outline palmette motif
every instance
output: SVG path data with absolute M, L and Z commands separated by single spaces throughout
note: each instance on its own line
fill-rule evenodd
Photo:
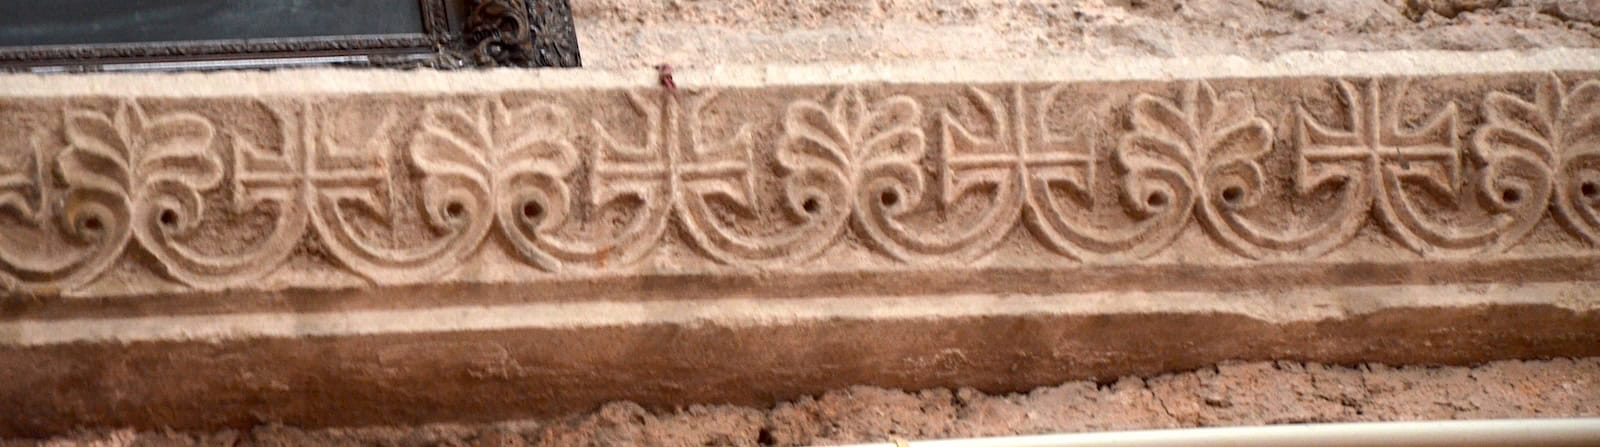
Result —
M 1593 245 L 1600 245 L 1600 81 L 1583 81 L 1568 91 L 1559 78 L 1550 74 L 1538 85 L 1531 102 L 1505 92 L 1490 92 L 1484 102 L 1488 122 L 1473 137 L 1473 154 L 1485 163 L 1483 194 L 1510 214 L 1518 224 L 1510 226 L 1499 245 L 1505 247 L 1520 241 L 1542 215 L 1546 203 L 1557 221 L 1570 232 Z
M 1441 102 L 1415 93 L 1416 79 L 1332 80 L 1325 96 L 1279 97 L 1245 87 L 1218 88 L 1212 81 L 1174 81 L 1098 104 L 1066 85 L 944 86 L 931 94 L 844 87 L 782 98 L 778 110 L 749 110 L 751 92 L 678 89 L 605 91 L 592 101 L 621 105 L 613 110 L 560 99 L 502 97 L 419 98 L 416 109 L 363 106 L 339 97 L 240 101 L 243 109 L 263 111 L 256 120 L 135 98 L 56 108 L 50 122 L 16 130 L 0 151 L 0 287 L 30 293 L 68 293 L 94 281 L 129 256 L 154 260 L 153 273 L 198 291 L 237 288 L 272 275 L 296 256 L 317 256 L 374 284 L 409 284 L 458 274 L 484 250 L 500 250 L 516 261 L 546 272 L 628 272 L 660 256 L 691 256 L 735 269 L 795 269 L 842 245 L 873 252 L 890 264 L 972 264 L 992 255 L 1016 235 L 1054 256 L 1064 268 L 1086 263 L 1183 262 L 1173 247 L 1191 231 L 1232 256 L 1227 263 L 1314 261 L 1371 231 L 1408 256 L 1450 259 L 1501 255 L 1530 240 L 1542 221 L 1556 225 L 1581 255 L 1600 245 L 1600 83 L 1545 75 L 1524 90 L 1495 90 Z M 1051 117 L 1062 111 L 1088 110 L 1113 119 L 1117 126 L 1071 126 Z M 356 114 L 360 126 L 331 127 Z
M 483 100 L 466 107 L 428 106 L 420 130 L 410 143 L 409 160 L 423 172 L 423 206 L 430 222 L 440 228 L 455 229 L 457 243 L 445 243 L 423 252 L 434 264 L 453 265 L 479 245 L 493 226 L 498 226 L 517 253 L 532 263 L 548 269 L 556 268 L 558 255 L 572 252 L 551 244 L 541 233 L 566 216 L 569 196 L 565 181 L 579 165 L 579 152 L 564 138 L 572 123 L 568 111 L 550 104 L 511 108 L 499 101 Z
M 1205 230 L 1225 247 L 1250 257 L 1261 257 L 1265 231 L 1251 226 L 1237 211 L 1254 206 L 1264 194 L 1266 177 L 1261 161 L 1271 149 L 1274 134 L 1269 124 L 1256 115 L 1250 99 L 1240 92 L 1217 93 L 1208 82 L 1191 82 L 1183 88 L 1177 101 L 1145 94 L 1136 97 L 1131 109 L 1134 130 L 1120 141 L 1116 159 L 1137 179 L 1169 179 L 1166 188 L 1152 190 L 1133 181 L 1125 188 L 1133 201 L 1143 196 L 1145 205 L 1170 202 L 1177 211 L 1176 220 L 1185 221 L 1194 215 Z M 1170 241 L 1175 234 L 1162 238 Z
M 895 96 L 873 101 L 858 89 L 846 89 L 835 93 L 825 104 L 803 99 L 792 103 L 785 112 L 783 119 L 784 138 L 780 144 L 779 160 L 788 172 L 785 185 L 790 204 L 799 203 L 801 210 L 825 215 L 830 239 L 840 233 L 846 219 L 874 247 L 897 259 L 910 260 L 921 254 L 942 251 L 941 242 L 919 238 L 895 218 L 923 202 L 927 180 L 919 165 L 926 152 L 925 135 L 918 125 L 921 112 L 919 103 L 907 96 Z
M 7 191 L 0 199 L 0 206 L 21 215 L 33 227 L 62 240 L 65 251 L 44 244 L 17 250 L 13 244 L 0 252 L 10 282 L 47 290 L 70 287 L 93 278 L 117 259 L 128 244 L 135 242 L 155 256 L 166 273 L 182 279 L 204 274 L 196 271 L 196 261 L 178 239 L 195 230 L 206 211 L 200 193 L 216 188 L 224 178 L 221 160 L 214 146 L 217 133 L 213 124 L 200 116 L 179 112 L 152 115 L 136 103 L 123 100 L 107 111 L 70 108 L 62 111 L 63 131 L 67 146 L 54 160 L 55 173 L 63 185 L 58 191 L 48 191 L 40 157 L 42 140 L 30 141 L 30 151 L 3 174 Z M 30 167 L 34 176 L 30 179 L 21 178 Z M 208 265 L 219 270 L 228 268 L 224 265 Z M 29 188 L 36 194 L 22 193 Z

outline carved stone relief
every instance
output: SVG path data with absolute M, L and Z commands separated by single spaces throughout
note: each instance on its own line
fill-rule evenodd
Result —
M 1536 257 L 1591 259 L 1600 243 L 1600 81 L 1546 74 L 1474 78 L 1200 80 L 1167 82 L 609 90 L 411 97 L 125 98 L 4 99 L 0 108 L 8 123 L 0 155 L 0 285 L 33 294 L 72 294 L 130 263 L 144 266 L 152 280 L 197 290 L 263 287 L 322 287 L 305 269 L 334 269 L 377 285 L 479 280 L 484 269 L 512 268 L 530 281 L 551 275 L 620 275 L 641 271 L 799 271 L 811 269 L 977 268 L 1012 264 L 1064 270 L 1107 265 L 1234 265 L 1424 259 L 1475 261 Z

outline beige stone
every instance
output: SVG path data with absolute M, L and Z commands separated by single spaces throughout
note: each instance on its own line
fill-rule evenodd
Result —
M 0 339 L 0 403 L 30 411 L 0 425 L 0 435 L 54 433 L 76 426 L 211 427 L 277 421 L 309 426 L 495 419 L 571 411 L 622 398 L 650 405 L 721 402 L 756 403 L 855 384 L 897 387 L 968 386 L 993 391 L 1195 367 L 1229 359 L 1461 364 L 1495 359 L 1600 354 L 1600 267 L 1600 51 L 1553 50 L 1536 52 L 1298 53 L 1263 62 L 1223 56 L 1186 59 L 1057 59 L 991 66 L 949 63 L 743 67 L 677 71 L 672 89 L 647 71 L 403 72 L 325 70 L 171 75 L 0 76 L 0 284 L 5 290 Z

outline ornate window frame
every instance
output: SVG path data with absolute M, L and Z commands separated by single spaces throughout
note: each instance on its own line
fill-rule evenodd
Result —
M 378 66 L 457 68 L 509 66 L 534 67 L 578 67 L 581 63 L 567 0 L 420 0 L 424 33 L 327 36 L 296 38 L 246 39 L 0 47 L 0 71 L 106 71 L 144 67 L 203 68 L 264 67 L 305 64 L 332 64 Z

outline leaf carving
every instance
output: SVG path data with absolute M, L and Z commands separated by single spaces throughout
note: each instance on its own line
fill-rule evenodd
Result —
M 1473 135 L 1473 155 L 1483 164 L 1480 194 L 1497 210 L 1509 214 L 1505 234 L 1494 247 L 1504 249 L 1524 238 L 1542 216 L 1547 204 L 1559 223 L 1570 232 L 1593 245 L 1600 245 L 1600 155 L 1600 81 L 1585 81 L 1568 92 L 1560 78 L 1550 73 L 1535 87 L 1532 101 L 1504 92 L 1492 92 L 1485 97 L 1484 106 L 1487 124 Z
M 1234 251 L 1249 256 L 1259 256 L 1259 250 L 1228 221 L 1237 211 L 1253 207 L 1263 193 L 1265 180 L 1260 162 L 1269 153 L 1274 137 L 1270 125 L 1256 114 L 1250 99 L 1240 92 L 1229 92 L 1219 95 L 1207 81 L 1191 82 L 1183 89 L 1177 102 L 1150 95 L 1139 95 L 1131 106 L 1133 131 L 1122 139 L 1117 155 L 1119 164 L 1132 173 L 1127 189 L 1134 206 L 1147 207 L 1154 213 L 1159 206 L 1192 208 L 1212 237 Z M 1158 181 L 1163 178 L 1178 179 L 1164 185 Z
M 784 178 L 790 191 L 806 191 L 813 197 L 829 196 L 831 207 L 848 208 L 847 212 L 830 213 L 841 224 L 847 215 L 873 246 L 893 257 L 904 260 L 914 258 L 918 252 L 940 251 L 940 241 L 919 239 L 895 221 L 895 217 L 910 212 L 922 204 L 928 182 L 919 164 L 926 154 L 925 133 L 920 127 L 921 106 L 909 96 L 896 96 L 869 102 L 864 93 L 856 89 L 845 89 L 834 94 L 826 103 L 804 100 L 791 103 L 785 113 L 783 123 L 785 134 L 778 153 L 779 163 L 788 174 Z
M 567 218 L 571 199 L 565 180 L 579 165 L 578 151 L 568 141 L 571 119 L 566 109 L 546 104 L 509 108 L 501 100 L 479 101 L 470 108 L 447 106 L 430 107 L 426 112 L 421 131 L 411 142 L 411 162 L 425 173 L 424 196 L 432 221 L 440 227 L 459 227 L 465 231 L 457 245 L 465 250 L 480 243 L 491 222 L 496 222 L 523 258 L 546 269 L 558 268 L 558 260 L 551 254 L 543 233 L 551 231 Z

